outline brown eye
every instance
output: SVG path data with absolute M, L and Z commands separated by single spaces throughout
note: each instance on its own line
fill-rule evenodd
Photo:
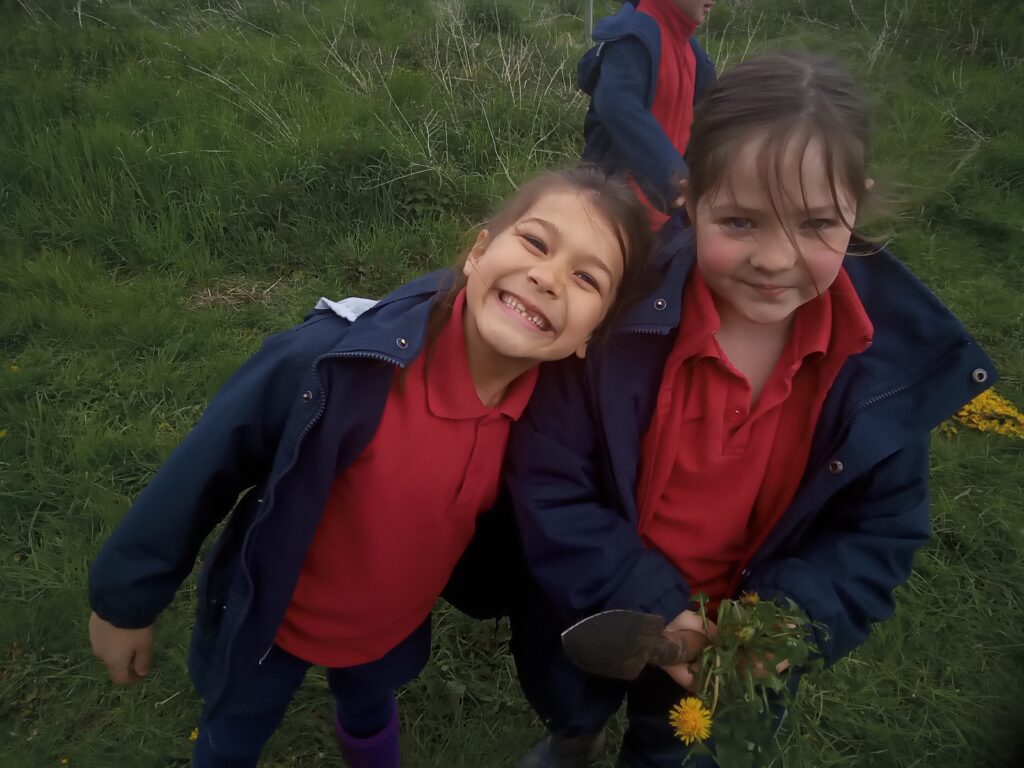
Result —
M 528 234 L 524 234 L 520 236 L 533 248 L 545 254 L 547 253 L 547 247 L 543 240 L 533 235 Z

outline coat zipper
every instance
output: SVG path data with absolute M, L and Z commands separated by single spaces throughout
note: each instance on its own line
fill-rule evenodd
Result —
M 613 466 L 611 451 L 603 429 L 604 420 L 601 416 L 597 391 L 598 372 L 594 363 L 594 357 L 588 355 L 585 359 L 585 367 L 588 374 L 584 379 L 585 384 L 590 400 L 595 423 L 601 426 L 601 441 L 603 448 L 604 458 L 610 471 Z M 657 335 L 668 336 L 672 329 L 658 330 L 644 327 L 628 330 L 629 333 L 641 335 Z M 621 507 L 626 505 L 614 479 L 614 473 L 612 473 L 613 486 Z
M 297 438 L 291 461 L 281 472 L 274 483 L 268 486 L 268 493 L 260 511 L 246 531 L 239 552 L 241 563 L 247 584 L 246 601 L 240 614 L 243 620 L 251 605 L 253 597 L 253 584 L 250 572 L 245 563 L 245 555 L 253 531 L 266 515 L 272 504 L 274 493 L 278 484 L 296 465 L 300 448 L 305 437 L 317 423 L 326 409 L 326 392 L 320 402 L 320 407 Z M 376 360 L 389 363 L 399 368 L 405 368 L 405 363 L 391 356 L 375 353 L 346 352 L 323 355 L 314 362 L 313 371 L 321 387 L 321 391 L 325 392 L 324 383 L 320 376 L 319 369 L 320 363 L 326 359 L 357 358 Z M 222 680 L 229 670 L 233 646 L 238 632 L 241 627 L 240 621 L 228 641 L 223 667 Z M 262 665 L 275 645 L 272 641 L 258 661 L 258 665 Z M 218 698 L 222 691 L 218 689 Z

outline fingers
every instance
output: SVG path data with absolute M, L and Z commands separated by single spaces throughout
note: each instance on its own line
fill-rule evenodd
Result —
M 760 657 L 751 655 L 752 663 L 750 666 L 752 673 L 755 679 L 761 679 L 767 676 L 767 671 L 765 667 L 764 661 L 771 662 L 775 657 L 768 653 L 763 661 Z M 786 671 L 790 666 L 789 660 L 783 660 L 774 665 L 776 673 L 780 674 Z
M 138 681 L 148 674 L 152 666 L 154 633 L 152 625 L 141 629 L 124 629 L 114 626 L 93 612 L 89 621 L 89 634 L 92 651 L 105 665 L 112 682 L 118 685 L 127 685 Z
M 693 670 L 689 664 L 670 665 L 661 668 L 677 683 L 684 688 L 695 693 L 697 682 Z
M 708 620 L 705 627 L 705 620 L 697 613 L 690 610 L 686 610 L 678 615 L 670 622 L 666 626 L 666 631 L 670 631 L 689 630 L 699 632 L 713 639 L 717 634 L 717 627 L 714 622 Z
M 145 677 L 151 669 L 153 657 L 152 646 L 149 645 L 136 650 L 132 665 L 135 674 L 140 678 Z
M 698 631 L 704 633 L 705 631 L 704 624 L 699 614 L 693 611 L 687 610 L 679 614 L 670 622 L 666 625 L 665 629 L 669 631 L 688 630 Z
M 138 678 L 133 672 L 130 665 L 131 657 L 129 654 L 118 654 L 117 656 L 105 658 L 101 656 L 101 660 L 105 663 L 111 680 L 115 685 L 127 685 L 135 682 Z

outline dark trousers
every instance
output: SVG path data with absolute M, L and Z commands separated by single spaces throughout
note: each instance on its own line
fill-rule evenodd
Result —
M 229 683 L 215 709 L 201 724 L 192 762 L 193 768 L 255 768 L 263 747 L 280 724 L 288 706 L 311 664 L 288 653 L 275 645 L 263 660 L 247 675 Z M 327 670 L 327 681 L 335 703 L 335 713 L 338 721 L 347 732 L 355 736 L 369 736 L 383 728 L 390 718 L 394 705 L 394 690 L 417 676 L 428 660 L 430 647 L 430 623 L 429 619 L 409 637 L 377 661 L 351 667 Z

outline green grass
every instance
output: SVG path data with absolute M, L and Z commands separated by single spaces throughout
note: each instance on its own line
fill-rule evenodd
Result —
M 192 612 L 192 582 L 159 623 L 156 667 L 144 685 L 115 690 L 87 649 L 85 579 L 89 560 L 135 495 L 197 418 L 209 396 L 266 334 L 292 325 L 321 296 L 378 295 L 411 276 L 453 261 L 468 229 L 521 177 L 577 157 L 584 101 L 574 88 L 574 64 L 583 49 L 582 0 L 286 3 L 0 0 L 0 431 L 0 762 L 4 766 L 166 766 L 186 766 L 199 705 L 187 679 L 185 653 Z M 808 47 L 837 54 L 865 79 L 877 103 L 876 175 L 895 204 L 886 223 L 896 250 L 965 321 L 1002 368 L 1001 393 L 1024 405 L 1024 88 L 1024 8 L 1015 0 L 730 0 L 715 8 L 703 37 L 721 66 L 775 47 Z M 933 464 L 934 538 L 899 597 L 896 619 L 879 626 L 866 646 L 802 690 L 799 705 L 783 732 L 786 766 L 1021 766 L 1019 682 L 1024 678 L 1024 460 L 1020 441 L 962 431 L 951 439 L 936 434 Z M 472 623 L 442 608 L 437 615 L 434 659 L 421 678 L 401 693 L 407 766 L 506 766 L 543 732 L 518 692 L 503 625 Z M 271 766 L 336 765 L 322 675 L 312 673 L 264 761 Z

